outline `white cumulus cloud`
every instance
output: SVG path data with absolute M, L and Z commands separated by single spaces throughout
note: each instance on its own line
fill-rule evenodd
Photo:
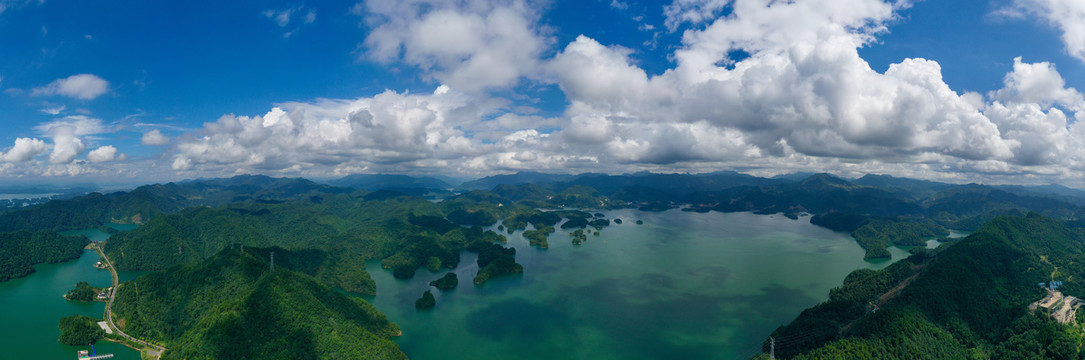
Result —
M 141 140 L 141 144 L 145 145 L 156 146 L 160 146 L 169 143 L 170 139 L 159 130 L 155 129 L 147 132 L 142 135 Z
M 86 157 L 89 162 L 94 163 L 99 163 L 111 161 L 115 159 L 117 155 L 118 150 L 114 147 L 110 145 L 102 146 L 96 149 L 89 152 Z
M 53 150 L 49 157 L 49 161 L 54 164 L 66 164 L 70 163 L 85 150 L 85 145 L 81 139 L 70 135 L 57 135 L 53 137 Z
M 1078 111 L 1085 110 L 1085 99 L 1082 94 L 1075 89 L 1066 87 L 1065 81 L 1052 64 L 1047 62 L 1033 63 L 1023 63 L 1020 56 L 1014 59 L 1013 71 L 1007 74 L 1004 80 L 1005 87 L 992 93 L 990 97 L 1004 102 L 1021 103 L 1036 103 L 1048 106 L 1056 104 Z
M 868 172 L 972 182 L 973 178 L 1075 178 L 1085 172 L 1085 106 L 1081 92 L 1068 86 L 1053 63 L 1017 60 L 1006 71 L 1003 88 L 983 94 L 952 89 L 945 81 L 938 61 L 910 57 L 877 72 L 858 53 L 874 42 L 911 2 L 874 0 L 675 0 L 663 9 L 669 29 L 688 26 L 670 57 L 674 65 L 662 72 L 644 70 L 636 59 L 639 50 L 600 42 L 584 34 L 557 48 L 540 28 L 538 4 L 515 0 L 366 0 L 354 8 L 372 30 L 365 40 L 365 56 L 377 61 L 409 63 L 443 84 L 430 95 L 390 91 L 360 99 L 330 99 L 278 104 L 258 116 L 224 116 L 174 140 L 177 151 L 169 160 L 176 171 L 218 173 L 244 172 L 338 174 L 365 171 L 436 169 L 474 174 L 521 170 L 605 171 L 746 169 L 765 176 L 788 171 L 829 171 L 852 175 Z M 525 79 L 559 86 L 569 102 L 560 115 L 543 115 L 496 94 Z M 749 56 L 729 58 L 739 50 Z
M 16 139 L 13 146 L 6 152 L 0 153 L 0 159 L 6 162 L 26 162 L 43 153 L 48 149 L 48 145 L 42 140 L 34 138 L 23 138 L 21 137 Z
M 466 139 L 461 131 L 454 128 L 455 117 L 477 118 L 482 116 L 463 94 L 446 92 L 430 95 L 411 95 L 388 91 L 373 97 L 351 100 L 322 100 L 311 103 L 283 103 L 261 116 L 223 116 L 215 122 L 205 124 L 199 135 L 179 138 L 173 168 L 181 170 L 197 165 L 279 170 L 297 165 L 327 165 L 360 160 L 376 163 L 399 163 L 434 158 L 455 158 L 475 151 L 472 142 Z
M 82 137 L 104 133 L 110 130 L 100 121 L 102 120 L 80 115 L 70 116 L 38 125 L 34 128 L 53 140 L 53 150 L 48 160 L 54 164 L 69 164 L 86 149 Z
M 90 74 L 79 74 L 56 80 L 49 84 L 32 90 L 32 95 L 40 96 L 47 95 L 60 95 L 77 99 L 86 100 L 91 100 L 107 92 L 109 83 L 96 75 Z
M 478 0 L 367 0 L 355 6 L 354 12 L 361 16 L 372 29 L 365 39 L 365 56 L 370 59 L 387 63 L 399 60 L 417 66 L 441 82 L 462 91 L 475 91 L 487 88 L 514 86 L 523 76 L 533 74 L 541 54 L 548 42 L 537 30 L 538 11 L 525 0 L 482 1 Z

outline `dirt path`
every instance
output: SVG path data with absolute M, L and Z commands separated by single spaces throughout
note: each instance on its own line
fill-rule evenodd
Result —
M 875 306 L 875 308 L 879 308 L 900 294 L 903 289 L 904 289 L 921 274 L 925 267 L 925 265 L 919 265 L 915 268 L 916 273 L 902 280 L 895 286 L 878 297 L 876 304 L 872 302 L 867 304 Z M 861 317 L 849 323 L 840 329 L 841 334 L 845 332 L 853 325 L 863 318 Z
M 916 273 L 903 280 L 896 286 L 880 296 L 879 295 L 877 306 L 882 306 L 890 300 L 898 296 L 902 290 L 908 286 L 921 273 L 922 269 L 918 269 Z

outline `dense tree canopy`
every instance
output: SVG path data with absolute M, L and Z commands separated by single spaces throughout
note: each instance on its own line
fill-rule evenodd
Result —
M 72 346 L 84 346 L 93 344 L 99 339 L 104 338 L 106 334 L 104 330 L 96 324 L 96 320 L 89 317 L 77 315 L 61 318 L 58 326 L 61 330 L 61 334 L 58 340 L 61 344 Z
M 77 283 L 75 288 L 69 291 L 65 296 L 68 300 L 77 301 L 84 301 L 84 302 L 96 300 L 99 290 L 91 286 L 87 282 L 83 281 Z
M 391 323 L 370 304 L 358 298 L 345 295 L 319 283 L 313 278 L 280 265 L 277 256 L 274 272 L 270 268 L 267 256 L 272 250 L 246 248 L 244 253 L 238 248 L 226 248 L 210 258 L 195 264 L 174 267 L 168 271 L 151 273 L 122 284 L 114 305 L 115 318 L 126 323 L 124 330 L 132 335 L 166 345 L 169 349 L 163 359 L 210 358 L 223 359 L 286 358 L 300 359 L 335 358 L 364 359 L 401 359 L 406 358 L 389 338 L 399 333 L 397 326 Z
M 779 358 L 814 359 L 859 358 L 879 359 L 962 358 L 1019 359 L 1079 359 L 1079 330 L 1056 322 L 1045 315 L 1027 313 L 1028 304 L 1039 299 L 1045 294 L 1036 284 L 1052 278 L 1063 281 L 1066 294 L 1080 296 L 1085 268 L 1078 264 L 1085 262 L 1085 231 L 1056 220 L 1033 214 L 1026 217 L 999 217 L 986 224 L 969 237 L 953 245 L 944 245 L 930 254 L 917 255 L 879 271 L 857 270 L 846 278 L 843 285 L 830 291 L 830 300 L 805 311 L 789 325 L 779 328 L 772 336 L 778 339 L 776 353 Z
M 34 272 L 33 265 L 43 263 L 57 263 L 77 258 L 83 253 L 83 249 L 89 241 L 84 237 L 73 237 L 63 236 L 51 231 L 30 232 L 25 230 L 6 233 L 0 233 L 0 282 L 28 275 Z

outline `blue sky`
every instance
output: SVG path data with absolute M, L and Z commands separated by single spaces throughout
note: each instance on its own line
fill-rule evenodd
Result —
M 681 0 L 667 1 L 389 0 L 299 2 L 83 2 L 0 0 L 0 126 L 0 182 L 67 181 L 136 182 L 254 173 L 282 176 L 328 177 L 367 172 L 478 176 L 522 170 L 557 172 L 701 172 L 732 169 L 759 175 L 821 170 L 845 176 L 879 173 L 956 182 L 1060 183 L 1080 187 L 1085 163 L 1085 129 L 1075 126 L 1085 113 L 1085 46 L 1085 4 L 1072 0 L 911 1 L 853 0 Z

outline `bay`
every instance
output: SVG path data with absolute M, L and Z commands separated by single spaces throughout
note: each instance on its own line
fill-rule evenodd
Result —
M 397 280 L 375 260 L 366 264 L 377 285 L 377 296 L 367 298 L 405 332 L 396 341 L 411 359 L 555 359 L 747 358 L 760 351 L 760 344 L 776 327 L 788 323 L 805 309 L 827 299 L 828 289 L 839 285 L 850 271 L 861 268 L 882 268 L 908 255 L 906 248 L 891 249 L 892 259 L 869 262 L 863 260 L 864 250 L 848 235 L 811 225 L 807 216 L 794 221 L 785 217 L 740 213 L 646 212 L 635 210 L 605 211 L 607 219 L 621 218 L 624 224 L 613 224 L 580 246 L 572 245 L 568 231 L 559 231 L 550 237 L 548 250 L 531 247 L 519 232 L 510 236 L 508 245 L 517 249 L 516 261 L 524 265 L 524 275 L 498 278 L 478 287 L 471 282 L 477 270 L 474 254 L 464 253 L 459 267 L 453 270 L 460 280 L 458 288 L 443 292 L 427 284 L 445 273 L 420 271 L 410 280 Z M 435 309 L 417 311 L 412 304 L 429 288 L 438 299 Z
M 111 287 L 111 276 L 109 272 L 92 267 L 100 258 L 94 250 L 85 250 L 82 256 L 76 260 L 58 264 L 41 264 L 35 266 L 36 272 L 26 277 L 0 282 L 0 308 L 3 314 L 0 324 L 4 329 L 0 341 L 0 346 L 6 359 L 49 359 L 66 360 L 75 359 L 77 350 L 91 350 L 89 346 L 62 346 L 57 340 L 60 334 L 58 326 L 60 318 L 77 314 L 99 319 L 104 315 L 105 302 L 77 302 L 64 300 L 63 295 L 75 287 L 76 282 L 85 281 L 96 287 Z M 118 360 L 140 360 L 139 352 L 113 342 L 99 341 L 94 347 L 98 354 L 113 353 Z M 107 239 L 109 235 L 96 229 L 63 232 L 67 235 L 86 235 L 96 241 Z M 139 273 L 120 272 L 121 281 L 135 277 Z

